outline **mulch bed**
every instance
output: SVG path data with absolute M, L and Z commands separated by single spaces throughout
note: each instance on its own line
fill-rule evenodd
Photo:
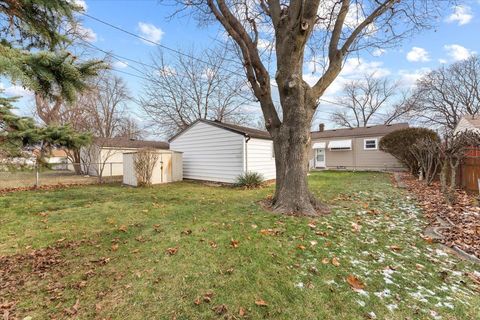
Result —
M 440 185 L 437 181 L 430 186 L 407 173 L 402 173 L 401 177 L 407 188 L 414 196 L 422 208 L 425 215 L 430 222 L 431 226 L 438 227 L 439 232 L 443 237 L 438 241 L 450 247 L 456 247 L 467 253 L 480 258 L 480 210 L 478 198 L 461 190 L 456 191 L 457 202 L 450 206 L 445 200 L 440 190 Z

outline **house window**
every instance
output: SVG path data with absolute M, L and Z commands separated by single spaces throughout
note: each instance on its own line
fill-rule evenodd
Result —
M 374 139 L 364 139 L 364 150 L 377 150 L 378 146 L 377 147 L 377 142 L 378 142 L 376 138 Z

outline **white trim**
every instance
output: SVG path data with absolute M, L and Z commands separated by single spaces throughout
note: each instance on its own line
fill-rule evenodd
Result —
M 325 148 L 315 148 L 314 151 L 314 167 L 317 168 L 326 168 L 326 152 Z M 318 165 L 317 158 L 317 154 L 319 150 L 323 150 L 323 154 L 324 160 L 321 164 L 322 165 Z
M 363 143 L 364 141 L 364 150 L 369 151 L 378 150 L 378 138 L 364 138 Z M 367 148 L 366 143 L 367 145 L 367 141 L 375 141 L 375 148 Z

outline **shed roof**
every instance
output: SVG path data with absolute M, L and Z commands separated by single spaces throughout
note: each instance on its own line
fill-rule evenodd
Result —
M 112 148 L 126 148 L 131 149 L 129 148 L 135 149 L 144 148 L 165 149 L 169 149 L 169 143 L 161 141 L 155 141 L 139 140 L 119 137 L 115 138 L 102 138 L 98 137 L 93 139 L 93 143 L 101 147 Z
M 247 136 L 253 138 L 262 139 L 266 139 L 271 140 L 270 134 L 266 131 L 238 125 L 234 124 L 226 123 L 222 122 L 203 119 L 199 119 L 193 123 L 188 127 L 175 135 L 169 139 L 170 142 L 197 123 L 200 122 L 206 123 L 220 128 Z
M 408 123 L 397 123 L 399 124 L 379 125 L 371 126 L 356 128 L 348 128 L 336 129 L 320 131 L 313 131 L 311 134 L 312 139 L 332 138 L 343 137 L 369 136 L 374 136 L 385 135 L 396 130 L 408 128 L 409 127 Z

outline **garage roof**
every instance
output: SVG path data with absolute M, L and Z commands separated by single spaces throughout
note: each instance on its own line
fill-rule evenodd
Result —
M 342 137 L 365 136 L 382 136 L 399 129 L 404 129 L 409 127 L 408 123 L 397 123 L 399 124 L 379 125 L 371 126 L 356 128 L 350 128 L 336 129 L 320 131 L 315 131 L 311 133 L 312 139 L 333 138 Z
M 94 144 L 102 147 L 111 148 L 130 148 L 134 149 L 143 148 L 165 149 L 169 149 L 169 143 L 161 141 L 154 141 L 140 140 L 124 138 L 102 138 L 98 137 L 93 140 Z
M 217 127 L 221 128 L 253 138 L 262 139 L 266 139 L 271 140 L 270 134 L 266 131 L 261 130 L 228 123 L 222 122 L 215 120 L 215 121 L 203 119 L 199 119 L 193 123 L 187 128 L 181 131 L 169 139 L 170 142 L 180 135 L 186 130 L 197 123 L 200 122 L 206 123 Z

